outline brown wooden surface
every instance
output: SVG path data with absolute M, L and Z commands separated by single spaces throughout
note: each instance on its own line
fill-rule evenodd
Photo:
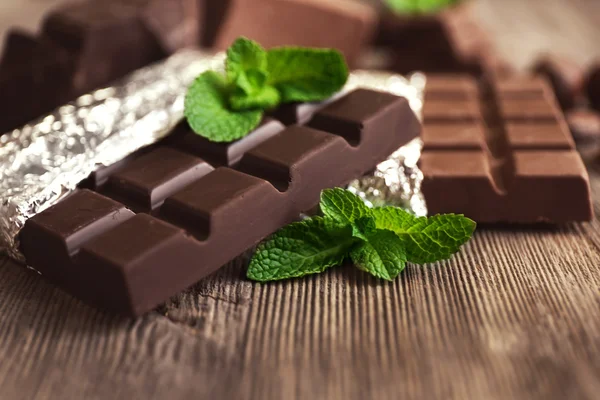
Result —
M 145 317 L 132 320 L 97 311 L 58 290 L 33 273 L 6 260 L 0 260 L 0 399 L 292 399 L 296 398 L 361 399 L 597 399 L 600 395 L 600 219 L 590 224 L 578 224 L 555 229 L 526 228 L 480 229 L 465 249 L 452 260 L 427 267 L 410 266 L 396 283 L 379 282 L 349 267 L 336 269 L 320 276 L 274 284 L 256 285 L 245 280 L 243 259 L 227 267 Z M 525 66 L 538 51 L 556 49 L 583 62 L 600 53 L 600 2 L 593 0 L 482 0 L 478 10 L 499 43 L 500 51 L 518 66 Z M 591 170 L 596 212 L 600 215 L 600 168 Z M 0 18 L 4 24 L 15 16 Z

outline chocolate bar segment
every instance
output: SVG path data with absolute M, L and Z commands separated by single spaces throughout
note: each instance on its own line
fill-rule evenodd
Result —
M 310 127 L 337 134 L 344 137 L 348 142 L 354 145 L 358 144 L 363 137 L 371 135 L 380 134 L 382 129 L 402 130 L 402 124 L 410 120 L 406 114 L 406 99 L 387 93 L 364 89 L 358 89 L 333 102 L 315 114 L 309 124 Z
M 110 198 L 88 190 L 79 190 L 70 197 L 27 221 L 20 234 L 21 246 L 28 264 L 72 294 L 91 304 L 131 315 L 140 315 L 211 273 L 279 228 L 297 219 L 300 213 L 310 210 L 318 203 L 320 190 L 343 185 L 367 172 L 394 151 L 419 135 L 419 123 L 405 99 L 377 92 L 358 91 L 350 94 L 352 100 L 331 104 L 323 117 L 335 133 L 302 126 L 291 126 L 249 149 L 235 168 L 221 167 L 214 169 L 197 156 L 163 145 L 148 149 L 113 173 L 99 190 Z M 380 100 L 361 109 L 355 109 L 359 98 Z M 341 125 L 347 119 L 359 129 L 350 134 Z M 151 211 L 152 215 L 134 212 Z
M 283 196 L 268 182 L 262 179 L 227 168 L 219 168 L 168 199 L 162 207 L 160 217 L 184 228 L 190 233 L 200 240 L 206 240 L 210 235 L 224 238 L 233 230 L 253 229 L 260 237 L 267 235 L 283 223 L 281 217 L 277 217 L 277 212 L 281 207 Z M 272 213 L 269 218 L 261 218 L 264 220 L 257 223 L 265 208 L 269 208 Z M 253 240 L 243 245 L 241 251 L 253 244 Z M 228 247 L 240 244 L 229 243 Z
M 99 194 L 86 190 L 81 190 L 70 196 L 56 205 L 38 215 L 27 222 L 28 228 L 20 235 L 21 245 L 24 252 L 28 254 L 28 262 L 32 265 L 36 265 L 39 271 L 45 274 L 53 273 L 52 265 L 58 268 L 64 267 L 70 263 L 70 258 L 79 251 L 83 244 L 103 232 L 110 230 L 135 214 L 121 204 Z
M 213 170 L 213 167 L 201 159 L 167 147 L 160 147 L 135 160 L 110 177 L 105 193 L 110 196 L 121 201 L 136 212 L 149 212 L 161 205 L 165 199 Z
M 146 311 L 156 305 L 157 299 L 165 299 L 182 289 L 180 283 L 202 270 L 201 255 L 202 244 L 188 236 L 185 231 L 146 214 L 138 214 L 113 229 L 98 236 L 83 246 L 75 261 L 77 267 L 85 270 L 94 280 L 95 289 L 91 291 L 95 298 L 88 295 L 84 300 L 96 302 L 101 301 L 105 308 L 136 315 Z
M 479 222 L 535 223 L 540 222 L 560 223 L 589 220 L 593 217 L 588 176 L 562 115 L 554 99 L 548 95 L 546 83 L 536 84 L 534 80 L 520 86 L 517 82 L 503 81 L 484 84 L 478 99 L 484 112 L 477 121 L 465 122 L 457 118 L 457 124 L 441 124 L 424 120 L 424 149 L 420 162 L 424 177 L 422 188 L 430 214 L 447 213 L 461 213 Z
M 244 154 L 250 149 L 265 141 L 285 129 L 285 126 L 280 122 L 271 118 L 265 118 L 257 128 L 246 136 L 238 140 L 227 143 L 213 142 L 193 132 L 185 121 L 180 128 L 183 131 L 173 141 L 173 145 L 179 149 L 198 156 L 217 166 L 232 166 L 238 163 Z

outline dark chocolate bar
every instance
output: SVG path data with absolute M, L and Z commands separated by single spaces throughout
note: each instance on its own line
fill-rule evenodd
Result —
M 107 84 L 113 80 L 159 59 L 166 55 L 161 48 L 155 37 L 138 17 L 138 7 L 124 2 L 107 1 L 109 2 L 85 2 L 68 4 L 49 14 L 45 19 L 42 30 L 44 36 L 51 39 L 70 52 L 76 63 L 72 89 L 76 96 Z
M 19 127 L 85 93 L 109 84 L 130 72 L 159 60 L 184 47 L 196 46 L 199 42 L 200 1 L 196 0 L 105 0 L 70 3 L 60 6 L 48 14 L 44 20 L 41 34 L 36 36 L 15 30 L 7 36 L 4 54 L 0 63 L 0 106 L 4 112 L 0 118 L 0 134 Z
M 561 223 L 590 220 L 593 216 L 588 175 L 550 88 L 544 80 L 529 78 L 484 82 L 478 90 L 474 81 L 465 85 L 465 77 L 458 77 L 444 89 L 439 87 L 439 82 L 452 77 L 432 79 L 435 84 L 426 86 L 426 98 L 444 98 L 448 100 L 433 100 L 434 108 L 425 101 L 424 110 L 430 109 L 430 117 L 424 119 L 423 133 L 424 149 L 420 163 L 424 176 L 422 188 L 430 214 L 447 213 L 462 213 L 478 222 L 487 223 L 505 222 L 512 223 Z M 456 109 L 457 98 L 463 109 L 478 110 L 476 114 L 469 113 L 468 120 L 462 113 L 450 114 L 447 110 Z
M 0 135 L 21 126 L 41 115 L 70 100 L 69 88 L 74 69 L 74 65 L 68 53 L 55 43 L 18 30 L 10 31 L 6 40 L 3 55 L 0 61 L 0 110 Z
M 243 146 L 235 150 L 236 156 L 245 153 L 234 168 L 211 165 L 204 161 L 215 154 L 208 146 L 179 146 L 176 141 L 187 133 L 182 125 L 175 139 L 134 156 L 103 175 L 104 184 L 98 188 L 99 192 L 82 189 L 27 221 L 19 238 L 27 263 L 70 293 L 91 304 L 131 315 L 143 313 L 212 272 L 317 204 L 321 189 L 342 185 L 364 174 L 398 148 L 419 135 L 420 126 L 406 99 L 389 94 L 367 90 L 356 90 L 317 112 L 307 126 L 296 125 L 286 128 L 271 120 L 249 135 Z M 264 128 L 279 132 L 265 139 Z M 229 154 L 225 147 L 218 154 Z

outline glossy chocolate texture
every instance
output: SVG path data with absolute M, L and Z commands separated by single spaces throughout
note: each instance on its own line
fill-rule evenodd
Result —
M 459 77 L 433 78 L 434 85 L 426 85 L 426 98 L 434 98 L 435 107 L 428 106 L 426 99 L 424 107 L 429 110 L 429 117 L 424 120 L 423 133 L 424 149 L 420 163 L 424 176 L 422 188 L 430 214 L 447 213 L 462 213 L 480 223 L 562 223 L 591 220 L 593 216 L 588 175 L 549 85 L 543 79 L 527 78 L 498 81 L 464 84 L 471 78 Z M 459 113 L 450 113 L 446 110 L 456 108 L 456 99 L 460 99 L 461 108 L 480 110 L 474 116 L 470 114 L 468 119 Z M 436 84 L 444 79 L 453 80 L 445 89 Z
M 267 140 L 286 128 L 285 126 L 277 120 L 270 118 L 265 118 L 259 126 L 250 134 L 241 139 L 228 143 L 222 143 L 212 142 L 203 137 L 198 135 L 191 130 L 185 121 L 182 124 L 178 137 L 173 140 L 173 145 L 185 151 L 200 155 L 213 165 L 222 166 L 233 166 L 239 162 L 244 154 L 250 149 Z
M 205 147 L 188 148 L 176 146 L 177 140 L 171 140 L 134 156 L 103 175 L 104 184 L 95 191 L 81 189 L 61 202 L 27 221 L 20 235 L 21 247 L 29 264 L 70 293 L 91 304 L 131 315 L 142 314 L 209 274 L 317 204 L 322 189 L 343 185 L 367 172 L 398 148 L 419 135 L 420 126 L 406 99 L 381 92 L 356 90 L 316 113 L 309 126 L 294 125 L 286 128 L 279 124 L 279 132 L 265 139 L 260 129 L 250 134 L 241 159 L 234 167 L 212 165 L 205 161 L 211 152 Z M 267 120 L 263 127 L 273 123 Z

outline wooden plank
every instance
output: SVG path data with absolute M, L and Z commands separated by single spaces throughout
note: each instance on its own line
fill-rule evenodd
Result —
M 43 280 L 35 273 L 4 259 L 0 260 L 0 399 L 158 399 L 223 398 L 430 399 L 464 398 L 483 399 L 595 399 L 600 390 L 600 220 L 590 224 L 571 225 L 557 229 L 512 228 L 479 230 L 471 243 L 452 260 L 426 267 L 410 266 L 402 277 L 393 283 L 380 282 L 348 266 L 315 277 L 271 284 L 255 284 L 244 280 L 246 261 L 243 257 L 171 300 L 157 311 L 136 320 L 119 317 L 87 307 Z M 600 14 L 590 12 L 598 7 L 592 0 L 482 0 L 479 6 L 501 47 L 517 65 L 527 65 L 534 53 L 555 41 L 584 61 L 599 36 Z M 591 169 L 596 212 L 600 214 L 600 168 Z M 527 45 L 525 32 L 540 41 Z

